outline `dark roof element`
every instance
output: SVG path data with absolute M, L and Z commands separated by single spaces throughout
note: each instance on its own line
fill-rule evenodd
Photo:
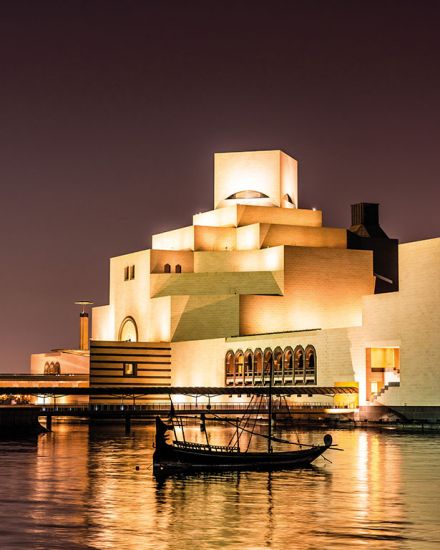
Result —
M 379 204 L 375 203 L 358 203 L 351 206 L 352 224 L 349 230 L 357 235 L 361 237 L 382 238 L 388 238 L 384 231 L 382 229 L 379 224 Z
M 379 205 L 375 203 L 359 203 L 351 206 L 352 224 L 347 233 L 347 249 L 369 250 L 373 251 L 373 268 L 376 279 L 375 284 L 375 293 L 393 292 L 398 290 L 399 277 L 398 274 L 398 241 L 395 239 L 389 239 L 380 226 L 379 219 Z

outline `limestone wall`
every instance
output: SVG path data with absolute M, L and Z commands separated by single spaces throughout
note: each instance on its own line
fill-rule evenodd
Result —
M 290 345 L 293 349 L 298 345 L 306 346 L 311 344 L 316 348 L 317 366 L 317 386 L 334 386 L 337 382 L 354 380 L 350 343 L 347 329 L 334 329 L 323 331 L 308 331 L 256 336 L 223 338 L 193 341 L 172 342 L 172 385 L 181 386 L 223 386 L 225 382 L 225 356 L 228 350 L 236 351 L 241 349 L 244 353 L 248 348 L 253 351 L 258 348 L 265 350 L 268 346 L 273 350 L 278 346 L 284 349 Z M 317 400 L 324 401 L 320 396 Z
M 362 296 L 374 292 L 374 280 L 372 274 L 372 252 L 362 251 L 315 248 L 285 247 L 284 295 L 280 297 L 264 296 L 240 296 L 240 334 L 264 333 L 291 330 L 360 326 L 362 319 Z
M 283 273 L 261 272 L 231 272 L 221 273 L 214 272 L 210 273 L 174 274 L 175 273 L 157 275 L 153 274 L 150 278 L 150 294 L 152 298 L 157 297 L 164 296 L 187 295 L 192 296 L 196 295 L 257 294 L 282 294 L 282 287 Z
M 173 296 L 171 299 L 171 326 L 170 333 L 172 341 L 193 340 L 201 340 L 221 337 L 227 334 L 231 335 L 238 334 L 239 324 L 239 295 L 215 295 L 213 296 Z M 204 343 L 199 342 L 201 346 Z
M 260 272 L 282 271 L 284 268 L 284 248 L 281 246 L 260 250 L 243 250 L 216 252 L 196 252 L 194 255 L 194 271 L 200 273 L 215 272 L 219 273 L 230 272 Z
M 365 400 L 365 349 L 371 347 L 400 347 L 400 388 L 391 388 L 378 398 L 382 404 L 399 406 L 410 405 L 431 406 L 440 405 L 440 346 L 439 342 L 440 326 L 440 238 L 411 243 L 407 243 L 399 246 L 399 292 L 363 297 L 363 327 L 349 332 L 352 346 L 356 376 L 361 381 L 360 390 L 361 402 Z
M 239 227 L 257 223 L 280 224 L 295 226 L 305 226 L 318 227 L 322 226 L 322 212 L 318 210 L 280 208 L 267 206 L 249 206 L 237 204 L 231 206 L 227 206 L 210 211 L 194 215 L 193 218 L 193 225 L 223 227 Z

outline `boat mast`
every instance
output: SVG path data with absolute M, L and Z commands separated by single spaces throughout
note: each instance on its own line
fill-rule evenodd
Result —
M 269 388 L 268 411 L 268 453 L 272 453 L 272 392 L 273 370 L 273 356 L 271 356 L 270 361 L 270 369 Z

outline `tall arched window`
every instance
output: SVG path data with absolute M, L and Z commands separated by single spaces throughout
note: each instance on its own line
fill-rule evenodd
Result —
M 164 266 L 164 273 L 170 273 L 171 271 L 171 265 L 167 263 Z
M 225 360 L 225 374 L 226 384 L 233 384 L 234 374 L 234 353 L 231 349 L 226 353 Z
M 241 384 L 243 383 L 244 375 L 244 355 L 242 350 L 238 350 L 235 354 L 235 384 Z
M 294 351 L 294 383 L 300 385 L 304 384 L 304 350 L 301 346 L 297 346 Z
M 273 361 L 273 353 L 271 348 L 266 348 L 264 352 L 263 361 L 263 372 L 264 384 L 269 384 L 270 382 L 270 374 L 272 369 Z
M 317 376 L 317 371 L 316 351 L 313 345 L 308 345 L 305 351 L 305 384 L 316 384 Z
M 182 266 L 179 264 L 178 263 L 175 267 L 175 272 L 177 273 L 181 273 L 182 271 Z
M 118 337 L 119 341 L 125 341 L 138 342 L 138 332 L 136 323 L 133 317 L 127 316 L 122 322 L 119 331 L 119 335 Z
M 245 377 L 248 378 L 252 377 L 253 371 L 253 354 L 252 350 L 249 349 L 245 351 L 244 359 Z
M 281 348 L 277 346 L 274 350 L 273 355 L 273 371 L 274 377 L 278 378 L 280 381 L 282 376 L 283 358 L 283 352 Z
M 283 356 L 283 363 L 284 381 L 288 380 L 291 382 L 293 378 L 293 350 L 290 346 L 285 348 Z
M 261 349 L 257 348 L 254 352 L 254 383 L 261 383 L 262 379 L 263 369 L 263 353 Z

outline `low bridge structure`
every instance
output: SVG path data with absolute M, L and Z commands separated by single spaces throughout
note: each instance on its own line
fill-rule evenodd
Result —
M 317 395 L 330 396 L 337 394 L 357 393 L 357 387 L 320 387 L 304 386 L 280 387 L 256 386 L 243 388 L 237 387 L 136 387 L 101 387 L 75 387 L 65 388 L 28 386 L 26 387 L 1 387 L 2 393 L 8 395 L 30 395 L 42 398 L 51 397 L 55 402 L 51 404 L 0 406 L 0 424 L 2 416 L 17 420 L 21 416 L 46 417 L 46 427 L 51 430 L 52 417 L 79 417 L 91 419 L 119 419 L 125 421 L 126 429 L 130 429 L 131 420 L 137 418 L 152 418 L 158 415 L 166 416 L 170 410 L 170 403 L 165 400 L 173 395 L 189 396 L 196 399 L 190 403 L 173 403 L 174 409 L 177 413 L 198 416 L 203 414 L 228 415 L 240 415 L 244 414 L 263 415 L 267 414 L 267 403 L 263 401 L 258 403 L 240 402 L 242 403 L 211 402 L 211 398 L 224 395 L 267 396 L 271 393 L 274 398 L 272 408 L 274 414 L 285 415 L 293 414 L 300 415 L 324 415 L 330 413 L 351 414 L 356 410 L 344 408 L 337 409 L 330 405 L 314 401 L 308 401 L 293 406 L 288 404 L 282 397 L 292 395 L 312 397 Z M 57 404 L 55 399 L 66 396 L 87 396 L 91 398 L 110 394 L 121 398 L 121 404 L 96 404 L 92 402 L 87 404 Z M 158 401 L 147 404 L 136 404 L 136 398 L 146 395 L 157 396 Z M 196 402 L 199 397 L 208 398 L 208 402 L 201 403 Z M 127 404 L 122 402 L 129 399 L 133 403 Z
M 206 387 L 146 386 L 131 386 L 127 385 L 121 386 L 65 387 L 67 388 L 48 386 L 33 386 L 29 384 L 20 386 L 4 386 L 0 388 L 1 393 L 7 395 L 60 396 L 83 396 L 96 397 L 109 395 L 126 397 L 139 396 L 150 396 L 157 395 L 164 396 L 173 395 L 198 396 L 241 395 L 260 395 L 307 396 L 311 397 L 316 395 L 333 396 L 339 394 L 358 394 L 358 387 L 331 387 L 309 386 L 246 386 Z

